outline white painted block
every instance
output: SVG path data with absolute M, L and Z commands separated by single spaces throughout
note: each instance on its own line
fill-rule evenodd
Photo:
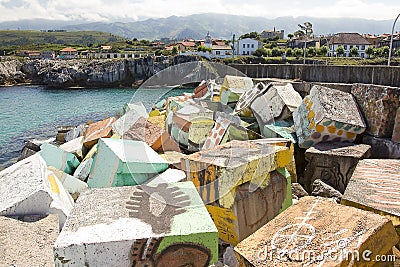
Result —
M 73 201 L 71 197 L 66 191 L 61 183 L 54 174 L 50 173 L 47 169 L 46 162 L 41 158 L 39 154 L 36 154 L 19 162 L 0 172 L 0 215 L 38 215 L 59 214 L 60 226 L 61 229 L 73 206 Z

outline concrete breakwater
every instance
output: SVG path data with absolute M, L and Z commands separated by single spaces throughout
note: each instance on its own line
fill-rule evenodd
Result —
M 17 60 L 0 61 L 0 85 L 12 85 L 20 83 L 30 83 L 43 85 L 55 88 L 78 87 L 103 87 L 130 86 L 138 84 L 142 81 L 147 79 L 156 73 L 172 65 L 190 61 L 195 61 L 199 58 L 192 56 L 178 56 L 173 58 L 163 57 L 149 57 L 134 59 L 104 59 L 88 60 L 84 59 L 74 60 L 30 60 L 21 62 Z
M 0 172 L 0 245 L 5 248 L 5 257 L 0 257 L 0 265 L 47 266 L 204 266 L 348 266 L 352 261 L 358 266 L 394 266 L 399 245 L 400 211 L 398 193 L 400 156 L 390 149 L 383 150 L 379 145 L 390 142 L 392 148 L 400 147 L 400 88 L 353 83 L 348 92 L 314 84 L 303 98 L 290 82 L 255 82 L 251 78 L 227 75 L 222 80 L 206 79 L 190 93 L 168 97 L 149 112 L 142 103 L 127 103 L 116 116 L 86 124 L 58 128 L 57 140 L 61 145 L 27 143 L 21 161 Z M 43 241 L 41 257 L 25 257 L 36 251 L 35 239 Z M 385 154 L 386 159 L 376 153 L 376 148 Z

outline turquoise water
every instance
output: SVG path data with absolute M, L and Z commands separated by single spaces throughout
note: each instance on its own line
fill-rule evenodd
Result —
M 20 152 L 24 145 L 24 140 L 33 139 L 44 139 L 55 137 L 58 126 L 69 125 L 76 125 L 87 122 L 89 120 L 97 121 L 109 116 L 113 116 L 124 104 L 131 101 L 134 95 L 133 102 L 143 101 L 146 106 L 150 106 L 158 101 L 160 96 L 169 90 L 154 90 L 145 92 L 130 88 L 75 89 L 55 90 L 49 89 L 39 86 L 14 86 L 12 87 L 0 87 L 0 166 L 7 166 L 13 163 L 19 157 Z M 180 95 L 189 89 L 175 89 L 166 95 Z

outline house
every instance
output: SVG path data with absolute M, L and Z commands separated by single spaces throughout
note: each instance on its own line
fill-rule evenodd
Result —
M 232 50 L 231 46 L 227 45 L 223 44 L 225 45 L 213 45 L 212 48 L 212 54 L 214 57 L 218 57 L 222 58 L 231 56 L 232 54 Z
M 236 44 L 236 55 L 250 55 L 254 52 L 259 48 L 262 47 L 262 43 L 260 41 L 253 39 L 249 38 L 245 38 L 243 39 L 239 39 Z
M 274 30 L 265 30 L 260 34 L 260 38 L 267 39 L 273 39 L 277 37 L 280 39 L 284 39 L 284 30 L 276 31 L 274 27 Z
M 112 46 L 108 45 L 101 45 L 99 51 L 100 49 L 100 53 L 107 53 L 111 52 L 112 48 Z
M 379 36 L 372 34 L 364 34 L 363 36 L 367 41 L 371 43 L 371 46 L 375 47 L 374 48 L 378 47 L 379 43 L 379 40 L 382 38 L 379 38 Z
M 379 36 L 378 47 L 383 47 L 385 46 L 390 47 L 391 34 L 386 34 Z M 397 32 L 393 34 L 392 47 L 393 51 L 394 49 L 395 51 L 400 49 L 400 33 L 398 32 Z
M 353 47 L 357 47 L 358 49 L 358 56 L 362 58 L 366 58 L 366 52 L 365 52 L 368 47 L 373 45 L 359 33 L 338 33 L 332 37 L 328 44 L 329 44 L 329 56 L 334 56 L 336 55 L 336 51 L 339 46 L 342 46 L 344 49 L 344 56 L 348 57 L 351 56 L 350 51 Z
M 75 49 L 71 47 L 67 47 L 63 49 L 59 51 L 61 52 L 60 53 L 59 58 L 62 59 L 73 59 L 78 58 L 78 51 Z
M 304 43 L 306 40 L 306 46 L 307 48 L 311 47 L 315 47 L 322 46 L 324 42 L 319 37 L 307 38 L 307 40 L 304 39 L 304 37 L 293 37 L 287 42 L 286 47 L 294 49 L 294 48 L 298 48 L 303 49 L 305 45 Z
M 50 51 L 44 51 L 40 52 L 40 58 L 43 59 L 49 59 L 47 60 L 55 59 L 55 52 L 53 51 L 48 50 Z
M 40 56 L 40 51 L 21 50 L 19 53 L 19 56 L 25 57 L 31 59 L 38 59 L 42 58 Z

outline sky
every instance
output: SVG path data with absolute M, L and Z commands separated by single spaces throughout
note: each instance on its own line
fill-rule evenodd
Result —
M 0 0 L 0 22 L 39 18 L 44 19 L 111 22 L 118 21 L 134 21 L 147 19 L 168 17 L 173 15 L 180 16 L 203 13 L 219 13 L 237 15 L 256 16 L 265 17 L 270 19 L 285 16 L 297 17 L 301 16 L 316 17 L 342 17 L 363 18 L 379 20 L 393 20 L 400 12 L 400 0 L 394 0 L 381 1 L 373 0 L 307 1 L 287 0 L 272 1 L 264 0 L 223 0 L 124 0 L 27 0 Z

